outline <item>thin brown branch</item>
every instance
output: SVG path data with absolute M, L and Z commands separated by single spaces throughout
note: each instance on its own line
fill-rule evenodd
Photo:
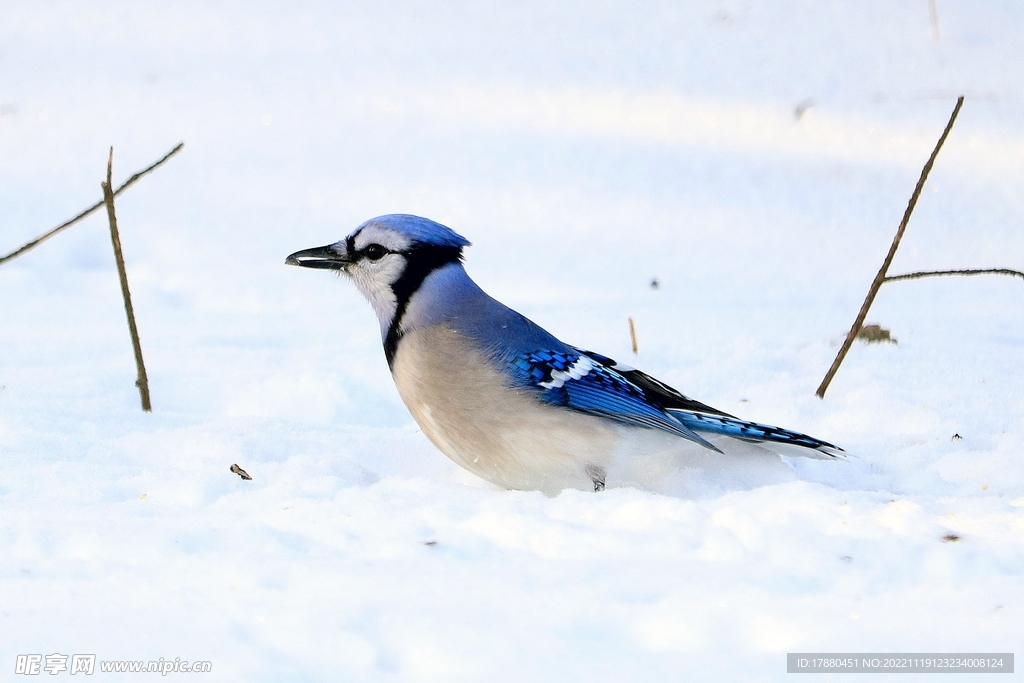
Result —
M 945 128 L 929 158 L 923 168 L 919 179 L 911 197 L 888 253 L 880 269 L 872 282 L 858 315 L 834 361 L 817 389 L 816 394 L 819 398 L 824 398 L 824 394 L 842 362 L 852 346 L 861 328 L 879 289 L 885 280 L 888 270 L 894 257 L 921 192 L 937 156 L 953 126 L 964 101 L 964 97 L 960 96 Z
M 24 245 L 18 249 L 0 258 L 0 265 L 21 255 L 53 236 L 83 219 L 104 205 L 105 201 L 101 200 L 66 222 Z M 182 149 L 184 143 L 180 143 L 160 159 L 146 168 L 134 174 L 123 184 L 112 193 L 116 197 L 142 177 L 155 169 L 169 159 L 175 154 Z
M 152 412 L 148 384 L 148 379 L 143 360 L 141 346 L 134 314 L 116 220 L 114 204 L 114 193 L 111 188 L 113 148 L 111 146 L 108 161 L 106 181 L 101 184 L 108 216 L 113 249 L 119 277 L 138 374 L 136 385 L 139 390 L 143 411 Z
M 1024 272 L 1002 268 L 996 269 L 968 269 L 933 271 L 920 271 L 893 276 L 886 276 L 883 281 L 887 282 L 907 280 L 941 276 L 972 276 L 990 274 L 998 274 L 1019 277 L 1024 279 Z
M 22 254 L 30 250 L 39 244 L 74 224 L 86 217 L 104 205 L 102 200 L 77 215 L 77 216 L 35 239 L 29 242 L 18 249 L 0 258 L 0 264 L 13 259 Z
M 638 355 L 638 346 L 637 339 L 633 317 L 628 317 L 628 323 L 631 341 L 632 351 L 634 355 Z
M 160 159 L 144 169 L 135 173 L 117 189 L 112 194 L 116 197 L 142 177 L 154 170 L 168 160 L 183 148 L 184 144 L 182 141 Z

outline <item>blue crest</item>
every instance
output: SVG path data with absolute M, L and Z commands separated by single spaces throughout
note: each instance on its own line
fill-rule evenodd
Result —
M 363 223 L 352 233 L 353 237 L 363 229 L 371 225 L 378 225 L 407 236 L 417 245 L 424 245 L 455 248 L 470 246 L 469 241 L 448 227 L 428 219 L 414 215 L 402 214 L 388 214 L 371 219 Z

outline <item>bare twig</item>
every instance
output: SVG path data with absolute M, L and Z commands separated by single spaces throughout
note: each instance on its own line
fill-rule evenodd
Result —
M 101 184 L 108 216 L 112 243 L 129 327 L 138 374 L 136 385 L 139 390 L 142 405 L 142 409 L 146 412 L 152 412 L 148 384 L 148 380 L 143 360 L 141 346 L 136 324 L 121 247 L 114 208 L 114 194 L 111 187 L 113 149 L 111 146 L 108 161 L 106 181 Z
M 629 329 L 631 341 L 632 351 L 634 355 L 638 355 L 638 346 L 636 333 L 633 318 L 629 316 L 628 321 Z
M 885 280 L 888 269 L 894 257 L 921 192 L 937 156 L 953 126 L 964 101 L 964 97 L 960 96 L 945 128 L 929 158 L 923 168 L 920 177 L 911 197 L 888 253 L 872 283 L 856 319 L 847 336 L 840 350 L 817 390 L 816 395 L 822 399 L 830 383 L 857 336 L 879 289 Z
M 12 259 L 28 251 L 66 228 L 71 226 L 92 213 L 103 205 L 103 201 L 100 201 L 87 209 L 70 220 L 60 225 L 48 232 L 24 245 L 20 248 L 0 258 L 0 264 Z
M 101 200 L 73 218 L 8 254 L 0 258 L 0 265 L 30 250 L 44 241 L 55 235 L 86 217 L 104 205 L 105 201 Z M 155 169 L 169 159 L 175 154 L 182 149 L 184 143 L 180 143 L 163 157 L 148 167 L 134 174 L 112 194 L 116 197 L 142 177 Z
M 884 282 L 918 279 L 927 277 L 948 276 L 973 276 L 987 274 L 998 274 L 1019 277 L 1024 279 L 1024 272 L 1002 268 L 995 269 L 967 269 L 935 271 L 921 271 L 893 276 L 885 276 Z

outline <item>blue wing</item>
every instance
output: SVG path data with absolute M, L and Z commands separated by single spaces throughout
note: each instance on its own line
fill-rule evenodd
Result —
M 624 424 L 659 429 L 693 441 L 715 451 L 722 452 L 682 422 L 650 400 L 644 390 L 613 369 L 614 362 L 599 355 L 573 349 L 569 351 L 538 350 L 522 354 L 512 359 L 510 370 L 523 385 L 539 390 L 542 401 L 550 404 L 604 417 Z
M 714 433 L 754 442 L 766 441 L 802 447 L 828 457 L 842 457 L 843 450 L 834 445 L 797 432 L 740 419 L 687 397 L 672 388 L 642 372 L 595 353 L 569 347 L 570 351 L 538 350 L 516 356 L 511 362 L 512 372 L 523 385 L 539 390 L 541 399 L 548 403 L 608 418 L 626 424 L 659 429 L 688 439 L 716 451 L 722 452 L 696 432 Z
M 720 434 L 752 442 L 769 442 L 797 446 L 817 452 L 817 457 L 839 458 L 846 457 L 842 448 L 807 435 L 777 427 L 743 420 L 685 396 L 671 387 L 640 371 L 617 363 L 613 360 L 590 352 L 584 353 L 617 371 L 629 381 L 643 390 L 649 401 L 657 405 L 693 431 Z

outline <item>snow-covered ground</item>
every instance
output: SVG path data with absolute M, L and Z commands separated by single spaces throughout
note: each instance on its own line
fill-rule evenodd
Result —
M 99 199 L 108 146 L 115 146 L 115 183 L 185 140 L 182 153 L 118 199 L 118 215 L 153 397 L 153 414 L 140 412 L 132 356 L 104 216 L 100 213 L 0 269 L 0 671 L 12 672 L 17 654 L 95 653 L 99 660 L 209 659 L 214 681 L 757 681 L 785 679 L 785 652 L 1024 652 L 1024 282 L 1005 277 L 953 278 L 887 284 L 868 318 L 892 330 L 898 345 L 855 345 L 823 402 L 813 395 L 881 262 L 920 170 L 960 93 L 968 100 L 931 176 L 892 270 L 1024 266 L 1024 6 L 937 0 L 938 41 L 925 2 L 380 3 L 156 2 L 65 3 L 5 0 L 0 15 L 0 251 L 5 254 Z M 486 290 L 570 342 L 620 358 L 719 408 L 837 442 L 857 457 L 846 463 L 798 462 L 800 481 L 754 488 L 724 487 L 687 500 L 630 489 L 557 495 L 500 491 L 456 469 L 417 430 L 392 386 L 371 311 L 352 286 L 327 275 L 283 266 L 287 253 L 337 240 L 366 218 L 389 212 L 416 213 L 446 223 L 472 240 L 467 269 Z M 635 318 L 641 353 L 632 357 L 626 320 Z M 246 483 L 227 470 L 234 462 L 254 476 Z

